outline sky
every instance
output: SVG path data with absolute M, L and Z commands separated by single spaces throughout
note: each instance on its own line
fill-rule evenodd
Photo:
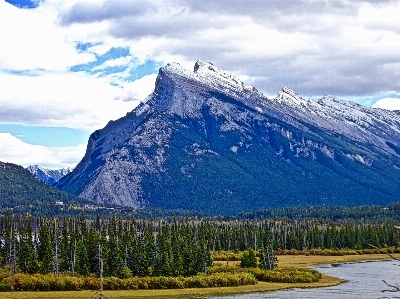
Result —
M 211 62 L 216 66 L 232 73 L 270 97 L 274 97 L 283 86 L 289 87 L 305 98 L 317 99 L 325 95 L 331 95 L 367 106 L 393 110 L 400 108 L 400 0 L 252 0 L 201 0 L 148 0 L 0 0 L 1 27 L 0 78 L 0 161 L 14 163 L 25 166 L 36 165 L 53 169 L 75 166 L 84 155 L 88 138 L 92 132 L 103 127 L 111 120 L 118 119 L 133 109 L 152 92 L 159 68 L 171 62 L 177 62 L 191 70 L 198 59 Z

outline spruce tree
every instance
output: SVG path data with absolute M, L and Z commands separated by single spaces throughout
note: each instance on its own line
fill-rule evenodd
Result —
M 112 217 L 110 220 L 108 232 L 108 247 L 110 253 L 107 261 L 109 269 L 109 275 L 121 278 L 125 277 L 125 271 L 124 266 L 121 249 L 119 243 L 121 238 L 119 234 L 120 230 L 117 230 L 117 225 L 115 217 Z
M 38 272 L 38 261 L 33 240 L 32 225 L 31 221 L 32 221 L 31 217 L 26 217 L 24 225 L 20 225 L 20 243 L 18 255 L 18 266 L 21 271 L 25 273 L 34 274 Z
M 89 270 L 90 266 L 89 263 L 89 259 L 86 247 L 84 242 L 82 238 L 78 238 L 80 239 L 77 242 L 77 255 L 76 268 L 76 272 L 81 275 L 88 276 L 89 274 Z
M 257 266 L 257 259 L 254 250 L 251 248 L 250 248 L 246 251 L 248 252 L 243 253 L 241 260 L 240 267 L 245 268 L 256 268 Z
M 40 227 L 38 237 L 39 237 L 38 252 L 38 257 L 40 268 L 40 273 L 45 274 L 52 272 L 53 268 L 54 256 L 52 244 L 52 238 L 51 233 L 49 227 L 49 223 L 44 218 L 40 223 Z
M 60 270 L 61 272 L 68 271 L 70 270 L 71 260 L 71 252 L 70 235 L 68 229 L 69 224 L 67 219 L 64 219 L 63 221 L 61 234 L 60 251 Z

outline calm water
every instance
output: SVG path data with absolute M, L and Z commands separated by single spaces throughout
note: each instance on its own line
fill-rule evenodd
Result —
M 312 299 L 336 299 L 355 298 L 364 299 L 387 298 L 400 298 L 400 292 L 393 293 L 389 292 L 382 292 L 382 290 L 391 290 L 393 289 L 384 284 L 383 280 L 392 285 L 396 285 L 400 288 L 400 262 L 396 261 L 372 261 L 370 262 L 365 262 L 338 264 L 316 267 L 317 270 L 328 275 L 344 279 L 349 281 L 338 286 L 322 288 L 308 289 L 298 289 L 259 293 L 247 294 L 230 296 L 214 297 L 220 299 L 254 299 L 258 298 L 291 299 L 303 298 Z

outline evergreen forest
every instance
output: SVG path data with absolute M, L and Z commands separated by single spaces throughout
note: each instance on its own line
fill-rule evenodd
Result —
M 189 276 L 209 272 L 214 260 L 239 260 L 244 257 L 254 261 L 249 255 L 257 255 L 262 269 L 273 269 L 277 263 L 271 261 L 276 253 L 281 254 L 306 252 L 310 254 L 325 254 L 326 250 L 340 254 L 359 254 L 365 252 L 372 253 L 371 245 L 380 248 L 389 248 L 400 251 L 400 240 L 399 231 L 394 228 L 395 222 L 389 221 L 374 224 L 357 221 L 336 222 L 319 220 L 240 220 L 222 221 L 213 219 L 179 218 L 158 221 L 131 219 L 124 219 L 120 217 L 86 219 L 84 215 L 66 218 L 48 217 L 50 218 L 15 215 L 8 214 L 0 217 L 0 266 L 14 273 L 42 274 L 67 272 L 73 275 L 101 275 L 122 278 L 134 276 Z M 250 260 L 251 267 L 258 266 Z

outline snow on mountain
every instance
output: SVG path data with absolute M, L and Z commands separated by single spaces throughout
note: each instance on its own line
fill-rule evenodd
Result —
M 197 61 L 192 72 L 173 62 L 160 69 L 154 91 L 147 99 L 125 117 L 111 122 L 104 128 L 93 133 L 90 138 L 85 156 L 72 173 L 63 178 L 57 186 L 85 198 L 103 203 L 125 205 L 139 208 L 147 206 L 190 209 L 213 209 L 220 212 L 304 204 L 348 204 L 377 203 L 399 199 L 400 187 L 392 182 L 400 181 L 400 113 L 393 111 L 365 107 L 327 95 L 318 101 L 304 99 L 289 87 L 283 87 L 275 98 L 269 99 L 251 85 L 246 84 L 231 74 L 207 62 Z
M 69 167 L 56 170 L 49 169 L 43 168 L 37 165 L 33 165 L 26 168 L 29 171 L 39 179 L 45 183 L 52 185 L 57 182 L 63 177 L 70 173 L 73 169 Z

